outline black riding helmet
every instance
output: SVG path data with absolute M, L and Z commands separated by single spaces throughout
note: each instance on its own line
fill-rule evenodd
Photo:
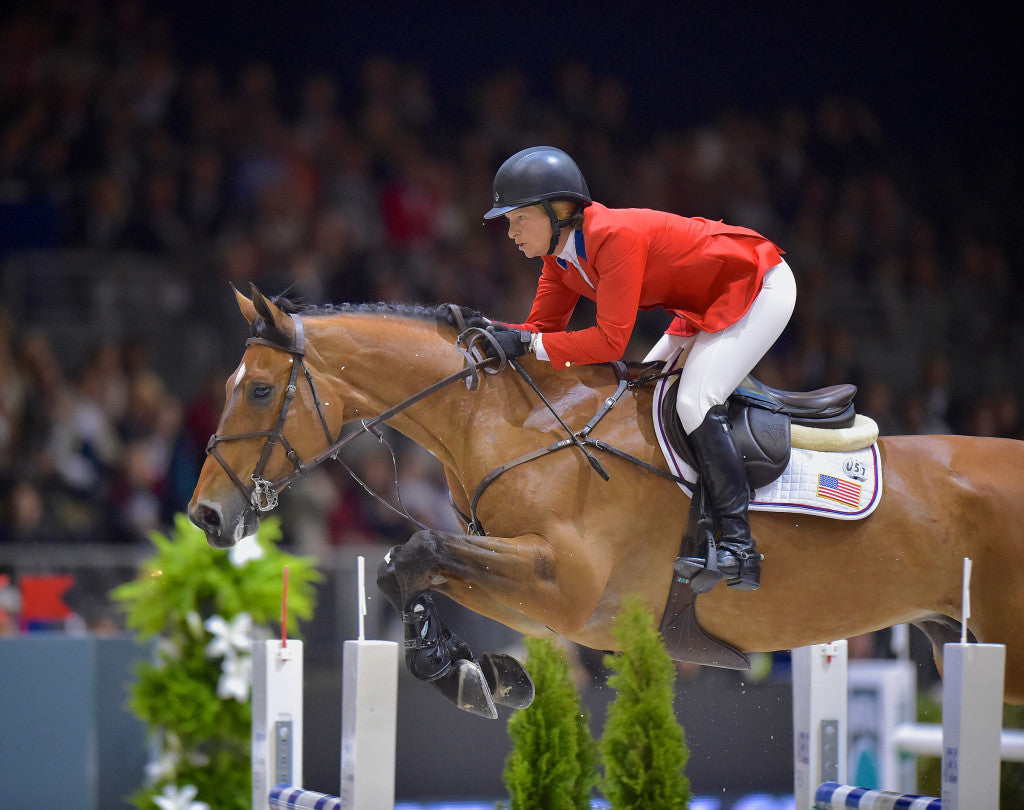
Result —
M 586 182 L 579 168 L 570 156 L 557 148 L 546 146 L 537 146 L 520 151 L 506 160 L 496 173 L 493 184 L 493 206 L 484 216 L 485 220 L 495 219 L 515 209 L 540 203 L 548 215 L 552 226 L 552 239 L 548 253 L 553 253 L 560 236 L 561 228 L 570 224 L 571 220 L 559 220 L 550 203 L 554 200 L 567 200 L 576 202 L 582 207 L 589 205 L 592 201 Z

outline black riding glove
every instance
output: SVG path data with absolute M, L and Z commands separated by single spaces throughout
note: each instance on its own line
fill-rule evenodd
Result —
M 438 319 L 460 330 L 471 327 L 479 327 L 483 328 L 488 326 L 492 323 L 478 311 L 471 308 L 453 304 L 440 304 L 435 311 Z M 457 310 L 461 315 L 463 323 L 459 323 L 454 310 Z
M 494 340 L 501 349 L 507 359 L 517 358 L 527 353 L 531 350 L 532 333 L 524 330 L 515 329 L 499 324 L 492 324 L 489 330 Z M 489 357 L 500 357 L 495 346 L 488 341 L 485 354 Z

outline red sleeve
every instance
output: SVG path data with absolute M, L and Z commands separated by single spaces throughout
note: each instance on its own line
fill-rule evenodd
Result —
M 646 245 L 638 233 L 631 229 L 618 229 L 611 232 L 594 247 L 591 265 L 597 274 L 596 307 L 596 326 L 574 332 L 561 331 L 544 335 L 544 346 L 554 367 L 606 362 L 621 359 L 628 345 L 637 317 L 647 254 Z

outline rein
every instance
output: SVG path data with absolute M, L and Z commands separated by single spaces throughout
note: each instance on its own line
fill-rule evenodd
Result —
M 337 460 L 361 487 L 393 511 L 423 528 L 427 528 L 406 511 L 398 510 L 366 485 L 337 455 L 345 446 L 364 433 L 371 433 L 383 442 L 378 426 L 400 412 L 454 383 L 464 379 L 471 391 L 477 387 L 479 370 L 494 374 L 510 364 L 538 396 L 568 434 L 568 438 L 523 455 L 492 470 L 478 485 L 471 499 L 470 515 L 465 515 L 452 501 L 451 505 L 472 535 L 485 533 L 476 511 L 483 493 L 508 470 L 556 451 L 573 446 L 582 452 L 594 470 L 606 481 L 611 477 L 587 447 L 606 452 L 650 472 L 678 483 L 683 479 L 589 435 L 627 389 L 637 388 L 679 371 L 645 374 L 631 381 L 627 379 L 625 364 L 620 361 L 611 363 L 618 382 L 617 389 L 581 431 L 573 432 L 554 408 L 531 377 L 516 359 L 506 357 L 489 332 L 480 327 L 471 327 L 460 334 L 455 345 L 466 359 L 466 366 L 370 419 L 362 420 L 361 427 L 344 438 L 332 436 L 312 375 L 305 362 L 305 333 L 301 317 L 290 313 L 295 331 L 294 344 L 288 348 L 258 336 L 247 338 L 246 345 L 263 345 L 292 355 L 292 367 L 277 420 L 271 429 L 228 434 L 212 434 L 205 451 L 215 458 L 238 489 L 255 510 L 264 514 L 276 508 L 280 492 L 310 469 L 329 459 Z M 327 446 L 306 462 L 301 459 L 283 434 L 286 418 L 297 391 L 298 374 L 300 367 L 310 389 Z M 266 439 L 258 461 L 251 475 L 252 487 L 247 487 L 217 449 L 224 442 L 261 437 Z M 263 471 L 275 446 L 279 441 L 294 469 L 275 481 L 263 479 Z M 476 345 L 482 341 L 497 348 L 497 363 Z

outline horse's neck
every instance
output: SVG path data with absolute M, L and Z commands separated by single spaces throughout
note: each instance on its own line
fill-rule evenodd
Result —
M 385 317 L 381 315 L 352 315 L 341 317 L 322 331 L 316 342 L 324 366 L 334 377 L 342 398 L 349 400 L 347 420 L 372 418 L 416 395 L 464 366 L 464 357 L 453 347 L 454 338 L 446 340 L 431 322 L 390 314 Z M 465 384 L 458 380 L 389 419 L 389 424 L 436 455 L 448 441 L 446 435 L 451 429 L 450 413 L 468 392 Z

